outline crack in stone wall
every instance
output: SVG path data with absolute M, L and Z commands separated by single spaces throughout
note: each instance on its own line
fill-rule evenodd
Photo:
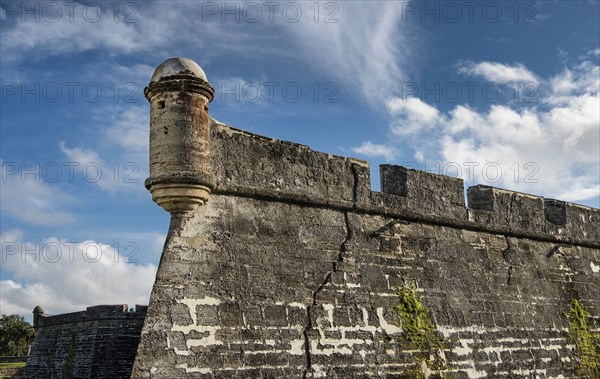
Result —
M 505 238 L 507 246 L 502 252 L 502 256 L 505 262 L 508 266 L 507 273 L 507 285 L 511 285 L 512 274 L 513 272 L 513 267 L 509 254 L 512 253 L 510 238 L 509 236 L 505 236 Z
M 348 211 L 344 211 L 345 239 L 341 242 L 337 258 L 337 260 L 332 262 L 332 269 L 328 272 L 320 286 L 312 293 L 312 303 L 307 306 L 307 325 L 303 333 L 304 337 L 306 360 L 306 368 L 303 373 L 302 377 L 306 379 L 311 369 L 312 364 L 311 351 L 310 337 L 309 333 L 313 328 L 311 312 L 317 305 L 317 297 L 324 287 L 331 282 L 333 273 L 337 272 L 337 264 L 343 262 L 345 252 L 347 252 L 347 245 L 352 237 L 352 232 L 349 220 Z M 356 207 L 358 186 L 359 181 L 357 169 L 355 164 L 351 164 L 351 168 L 354 181 L 353 180 L 352 199 L 353 207 Z
M 317 295 L 324 289 L 326 285 L 330 284 L 332 280 L 332 276 L 337 270 L 337 264 L 343 262 L 345 252 L 347 252 L 347 243 L 352 239 L 352 232 L 348 217 L 348 212 L 344 212 L 345 229 L 346 233 L 344 241 L 340 244 L 340 248 L 337 256 L 337 260 L 332 262 L 332 269 L 328 272 L 320 286 L 312 293 L 312 304 L 307 307 L 307 326 L 303 333 L 305 341 L 306 364 L 306 368 L 302 376 L 303 378 L 307 378 L 311 370 L 312 364 L 311 351 L 310 336 L 309 334 L 313 327 L 311 311 L 317 306 Z
M 309 331 L 313 328 L 311 313 L 312 309 L 317 305 L 317 296 L 330 281 L 332 276 L 337 270 L 337 263 L 343 262 L 343 255 L 347 250 L 346 244 L 351 240 L 351 229 L 348 218 L 348 214 L 347 210 L 344 214 L 344 220 L 346 235 L 344 241 L 342 241 L 336 261 L 332 262 L 332 270 L 328 272 L 323 281 L 317 290 L 312 293 L 312 304 L 307 307 L 307 325 L 303 333 L 305 341 L 306 368 L 303 374 L 303 378 L 306 378 L 311 368 L 311 351 Z M 351 169 L 353 177 L 352 200 L 353 209 L 356 207 L 358 186 L 359 181 L 357 169 L 355 164 L 351 164 Z

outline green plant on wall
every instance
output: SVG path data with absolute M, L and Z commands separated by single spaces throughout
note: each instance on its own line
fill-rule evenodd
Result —
M 65 368 L 65 378 L 68 379 L 72 379 L 73 377 L 73 370 L 75 358 L 75 350 L 76 340 L 75 335 L 72 335 L 71 338 L 69 348 L 66 359 Z
M 565 317 L 569 320 L 569 336 L 575 346 L 575 355 L 578 363 L 577 372 L 580 375 L 586 375 L 592 378 L 596 378 L 600 377 L 600 333 L 593 333 L 590 329 L 588 322 L 590 315 L 581 301 L 575 298 L 571 302 L 571 306 L 569 312 L 565 313 Z
M 448 369 L 444 355 L 444 340 L 436 332 L 436 326 L 431 317 L 429 308 L 424 305 L 415 290 L 416 286 L 414 280 L 408 280 L 398 292 L 399 300 L 399 304 L 394 308 L 398 315 L 398 321 L 399 325 L 403 331 L 402 338 L 410 347 L 421 352 L 415 356 L 415 365 L 414 374 L 415 378 L 429 378 L 438 377 L 445 378 Z
M 58 335 L 54 335 L 48 354 L 47 359 L 47 365 L 45 378 L 47 379 L 50 378 L 54 367 L 54 357 L 56 352 L 57 336 Z

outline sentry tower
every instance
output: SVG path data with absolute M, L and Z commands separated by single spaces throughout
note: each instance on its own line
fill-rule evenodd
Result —
M 157 67 L 144 93 L 151 105 L 150 126 L 150 176 L 145 182 L 145 186 L 152 194 L 153 200 L 164 209 L 172 214 L 189 214 L 208 200 L 210 192 L 215 186 L 211 171 L 209 118 L 208 107 L 214 96 L 214 90 L 208 82 L 206 75 L 200 66 L 192 60 L 184 58 L 170 58 Z

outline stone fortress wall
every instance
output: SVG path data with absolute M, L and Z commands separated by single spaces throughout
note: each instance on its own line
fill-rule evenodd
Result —
M 381 166 L 381 192 L 371 191 L 369 164 L 365 161 L 315 152 L 308 147 L 256 135 L 216 122 L 208 117 L 208 104 L 214 94 L 203 71 L 192 61 L 174 58 L 160 65 L 145 92 L 151 104 L 150 149 L 151 176 L 145 183 L 156 202 L 173 215 L 153 290 L 132 376 L 138 378 L 563 378 L 598 377 L 600 312 L 600 210 L 483 185 L 469 188 L 465 204 L 463 180 L 389 165 Z
M 600 378 L 600 210 L 488 186 L 469 187 L 465 201 L 463 180 L 390 165 L 380 166 L 381 192 L 371 191 L 370 168 L 366 161 L 316 152 L 303 145 L 280 141 L 239 130 L 211 119 L 207 108 L 215 93 L 201 68 L 192 61 L 176 57 L 159 65 L 145 93 L 151 105 L 150 138 L 150 176 L 145 183 L 156 203 L 171 213 L 171 222 L 140 337 L 143 310 L 131 314 L 116 306 L 89 307 L 87 311 L 52 317 L 36 317 L 38 333 L 27 369 L 34 378 L 125 378 L 135 356 L 131 378 L 583 378 Z
M 127 305 L 99 305 L 90 307 L 83 311 L 50 316 L 39 307 L 35 307 L 33 320 L 36 334 L 26 366 L 25 377 L 30 379 L 79 378 L 109 378 L 122 379 L 130 377 L 141 330 L 147 310 L 146 306 L 137 305 L 135 310 L 127 311 Z

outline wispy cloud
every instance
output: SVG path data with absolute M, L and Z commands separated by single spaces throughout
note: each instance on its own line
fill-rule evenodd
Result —
M 600 67 L 598 64 L 586 59 L 571 67 L 565 68 L 563 72 L 551 78 L 548 82 L 551 90 L 546 95 L 545 102 L 558 105 L 569 103 L 576 96 L 586 94 L 593 94 L 597 93 L 600 86 Z
M 391 162 L 396 158 L 397 154 L 397 150 L 392 147 L 385 145 L 379 144 L 375 144 L 370 141 L 366 141 L 360 146 L 351 148 L 353 152 L 369 157 L 382 157 Z
M 149 115 L 146 107 L 138 106 L 132 106 L 115 112 L 113 109 L 107 112 L 110 125 L 103 130 L 104 135 L 107 141 L 112 144 L 121 148 L 126 152 L 139 153 L 146 153 L 148 148 L 149 120 Z
M 141 184 L 147 173 L 148 151 L 149 115 L 146 107 L 137 105 L 125 106 L 108 105 L 100 107 L 94 112 L 93 121 L 90 125 L 98 137 L 93 146 L 78 141 L 78 146 L 70 146 L 74 142 L 62 141 L 57 145 L 65 158 L 77 166 L 79 176 L 75 179 L 85 183 L 94 185 L 107 192 L 113 194 L 120 192 L 134 192 L 141 193 L 145 191 Z
M 89 149 L 81 147 L 68 147 L 66 143 L 63 141 L 58 144 L 61 151 L 69 161 L 70 165 L 76 165 L 77 171 L 80 175 L 75 179 L 87 184 L 97 186 L 101 189 L 109 193 L 114 194 L 118 192 L 132 192 L 143 193 L 144 189 L 140 184 L 142 180 L 141 175 L 140 163 L 134 161 L 130 161 L 125 158 L 114 160 L 109 163 L 102 158 L 97 150 Z
M 166 43 L 168 36 L 162 33 L 153 33 L 154 38 L 148 38 L 145 34 L 151 31 L 151 24 L 140 19 L 145 16 L 137 11 L 134 15 L 113 13 L 112 18 L 109 12 L 113 11 L 108 4 L 94 3 L 90 6 L 75 2 L 56 3 L 56 7 L 60 12 L 60 17 L 54 14 L 46 17 L 40 8 L 39 3 L 30 1 L 16 8 L 11 7 L 11 15 L 6 11 L 8 21 L 13 21 L 12 27 L 5 26 L 1 37 L 3 59 L 12 60 L 21 60 L 30 51 L 35 50 L 42 56 L 53 56 L 77 53 L 97 49 L 101 49 L 110 53 L 132 53 L 153 48 Z M 154 26 L 160 31 L 161 25 L 160 21 Z M 23 9 L 29 9 L 30 14 L 24 13 Z M 34 14 L 36 9 L 41 10 Z
M 62 175 L 63 170 L 68 170 L 65 166 L 55 162 L 46 163 L 43 167 L 40 163 L 30 162 L 16 162 L 0 160 L 0 174 L 2 179 L 0 195 L 2 206 L 2 212 L 6 212 L 12 216 L 33 225 L 53 225 L 69 223 L 75 221 L 75 216 L 67 210 L 74 201 L 72 197 L 55 185 L 46 181 L 45 177 L 50 175 L 54 177 L 56 172 Z M 44 176 L 44 170 L 49 172 Z
M 333 18 L 338 22 L 304 22 L 297 26 L 286 28 L 301 49 L 302 54 L 313 68 L 317 68 L 333 76 L 348 89 L 355 91 L 375 107 L 380 107 L 386 99 L 399 91 L 400 82 L 405 76 L 405 69 L 410 59 L 407 39 L 409 24 L 401 23 L 403 3 L 392 1 L 378 1 L 363 2 L 353 1 L 335 3 L 339 8 Z
M 265 76 L 253 78 L 246 78 L 230 76 L 228 77 L 217 77 L 210 81 L 216 92 L 213 104 L 218 104 L 224 108 L 237 112 L 243 112 L 260 107 L 260 109 L 270 108 L 269 112 L 275 112 L 278 110 L 273 105 L 282 101 L 281 92 L 278 93 L 272 88 L 281 87 L 281 83 L 271 81 Z
M 501 84 L 520 83 L 538 83 L 538 79 L 535 74 L 530 71 L 522 64 L 511 65 L 494 62 L 464 62 L 458 65 L 458 72 L 467 75 L 483 77 L 485 80 Z
M 236 22 L 235 16 L 222 21 L 221 12 L 207 17 L 208 12 L 207 3 L 216 5 L 220 12 L 229 6 L 224 3 L 152 1 L 146 2 L 95 2 L 91 3 L 69 2 L 58 2 L 53 4 L 60 16 L 54 14 L 46 15 L 39 1 L 23 1 L 21 6 L 18 2 L 10 3 L 10 12 L 3 8 L 5 20 L 1 37 L 0 51 L 5 64 L 15 63 L 32 58 L 31 52 L 35 51 L 35 59 L 46 59 L 50 57 L 71 55 L 89 52 L 114 57 L 145 53 L 162 56 L 189 50 L 190 45 L 197 51 L 201 51 L 205 62 L 223 51 L 258 54 L 278 52 L 268 43 L 257 43 L 258 39 L 269 40 L 274 38 L 272 34 L 248 32 L 248 22 Z M 254 32 L 265 27 L 262 23 L 251 23 Z M 22 9 L 29 9 L 30 13 L 24 14 Z

